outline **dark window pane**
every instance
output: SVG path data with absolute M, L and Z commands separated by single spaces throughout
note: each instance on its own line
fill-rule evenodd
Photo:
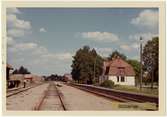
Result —
M 125 80 L 124 76 L 121 76 L 121 82 L 124 82 Z
M 106 70 L 105 75 L 108 75 L 109 71 L 109 67 L 106 67 Z
M 119 76 L 117 76 L 117 82 L 119 82 Z

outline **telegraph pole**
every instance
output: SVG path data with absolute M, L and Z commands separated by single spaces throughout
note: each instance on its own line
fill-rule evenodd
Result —
M 96 62 L 97 55 L 96 55 L 94 63 L 94 80 L 96 80 L 95 76 L 95 72 Z
M 140 37 L 140 90 L 142 90 L 142 77 L 143 76 L 142 73 L 143 75 L 142 71 L 143 73 L 142 68 L 142 57 L 143 59 L 142 54 L 142 37 Z

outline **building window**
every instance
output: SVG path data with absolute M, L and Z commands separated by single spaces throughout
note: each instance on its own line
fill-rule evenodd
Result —
M 109 68 L 111 67 L 106 67 L 106 70 L 105 75 L 108 75 L 109 73 Z
M 119 82 L 119 76 L 117 76 L 117 82 Z
M 121 82 L 125 82 L 125 77 L 123 76 L 121 76 Z
M 125 74 L 125 68 L 123 67 L 118 67 L 119 73 L 119 75 L 124 76 Z

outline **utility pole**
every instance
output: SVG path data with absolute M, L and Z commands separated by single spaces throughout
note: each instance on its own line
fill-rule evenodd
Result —
M 94 63 L 94 80 L 96 80 L 95 76 L 95 72 L 96 62 L 97 55 L 96 55 Z
M 142 57 L 143 59 L 142 54 L 142 37 L 140 37 L 140 90 L 142 90 L 142 77 L 143 76 L 142 73 L 143 75 L 142 71 L 143 73 L 142 68 Z
M 154 63 L 152 58 L 151 62 L 152 62 L 151 75 L 151 89 L 153 89 L 154 76 Z

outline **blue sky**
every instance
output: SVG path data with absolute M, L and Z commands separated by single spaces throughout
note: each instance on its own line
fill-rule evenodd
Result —
M 139 37 L 142 36 L 143 38 L 143 45 L 154 36 L 158 36 L 158 9 L 154 8 L 98 8 L 89 9 L 67 8 L 7 8 L 7 39 L 8 45 L 7 60 L 9 64 L 13 65 L 14 68 L 17 68 L 22 65 L 29 69 L 33 74 L 48 75 L 54 73 L 62 74 L 71 72 L 72 57 L 78 49 L 88 44 L 91 48 L 95 48 L 101 56 L 106 57 L 110 54 L 115 50 L 117 50 L 124 54 L 130 59 L 139 59 Z

